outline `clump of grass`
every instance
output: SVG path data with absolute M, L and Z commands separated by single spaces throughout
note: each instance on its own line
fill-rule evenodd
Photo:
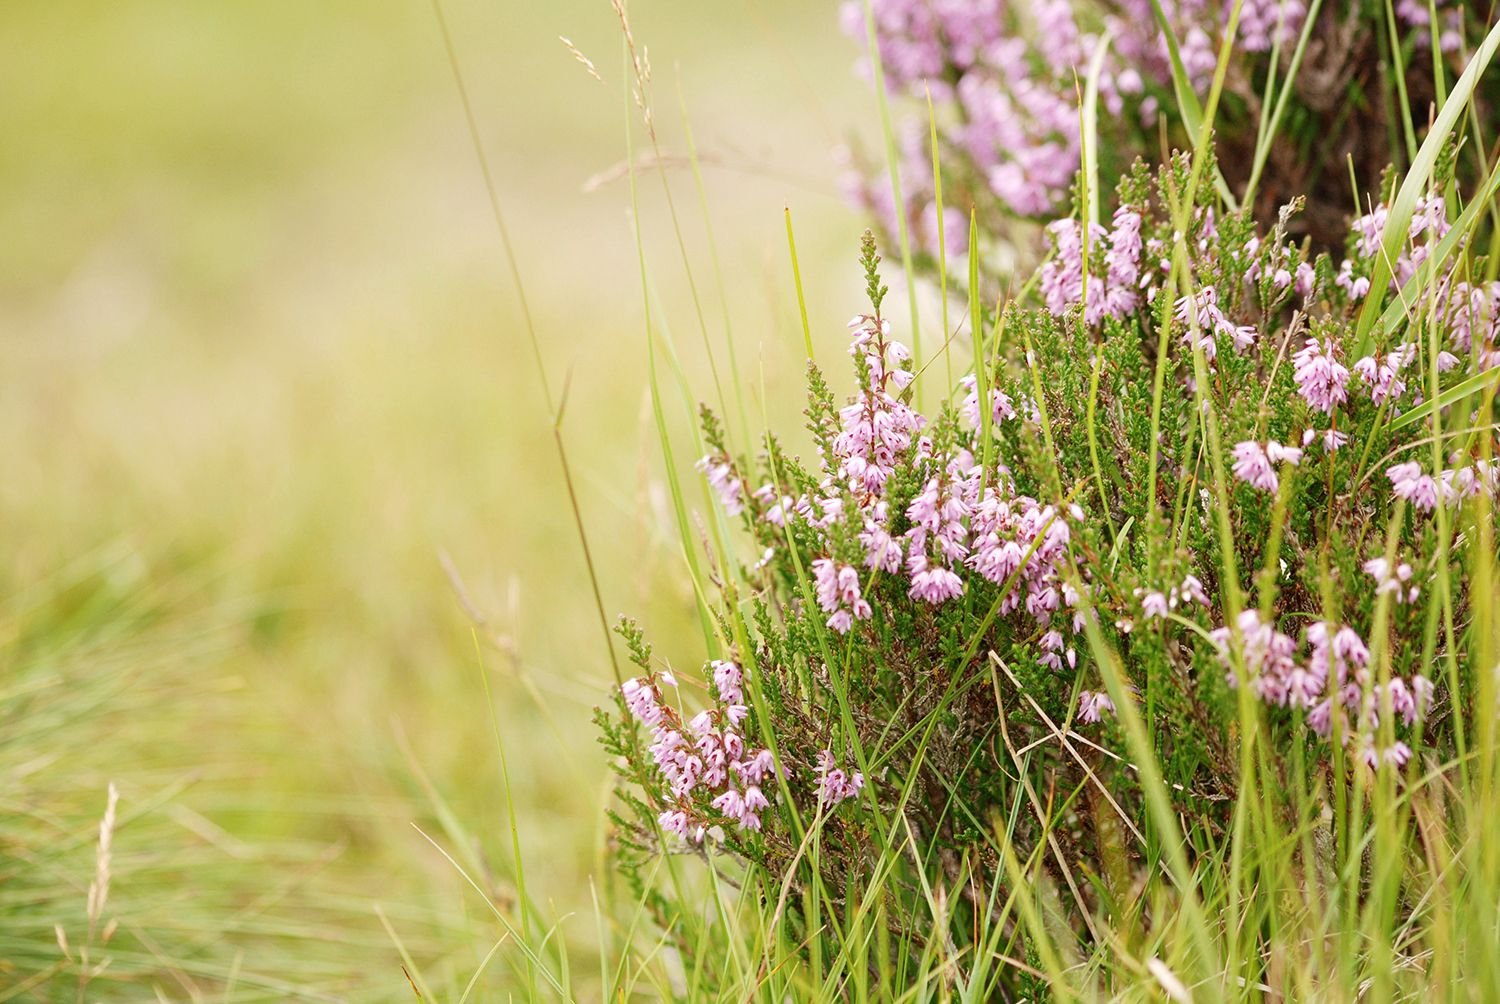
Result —
M 240 835 L 211 792 L 232 793 L 245 765 L 222 759 L 199 741 L 191 765 L 185 765 L 181 736 L 201 737 L 228 721 L 230 689 L 214 669 L 239 640 L 243 617 L 235 610 L 205 609 L 157 586 L 140 553 L 119 545 L 88 554 L 4 605 L 0 718 L 0 781 L 6 803 L 0 819 L 0 1000 L 226 999 L 239 1001 L 320 1000 L 379 997 L 399 973 L 370 905 L 380 890 L 356 890 L 333 879 L 342 846 Z M 399 914 L 415 952 L 436 959 L 433 917 L 405 908 Z M 289 817 L 285 807 L 241 798 L 227 800 L 239 818 Z

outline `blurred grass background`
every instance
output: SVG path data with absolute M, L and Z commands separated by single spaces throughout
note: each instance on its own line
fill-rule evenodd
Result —
M 22 1000 L 71 974 L 107 781 L 120 785 L 122 817 L 109 910 L 142 928 L 177 923 L 201 942 L 203 966 L 164 986 L 172 999 L 251 988 L 238 970 L 261 972 L 268 1000 L 302 987 L 371 999 L 411 999 L 374 902 L 433 971 L 463 982 L 497 935 L 474 896 L 408 823 L 438 829 L 421 773 L 496 862 L 495 894 L 506 896 L 504 800 L 469 619 L 438 556 L 446 552 L 475 613 L 498 708 L 532 894 L 588 942 L 606 779 L 587 721 L 610 676 L 534 370 L 434 14 L 426 0 L 178 4 L 160 0 L 73 4 L 11 0 L 0 24 L 0 290 L 0 516 L 8 532 L 0 575 L 0 773 L 9 817 L 0 839 L 0 982 Z M 641 296 L 624 181 L 584 184 L 623 159 L 626 100 L 618 25 L 606 1 L 444 0 L 556 386 L 568 381 L 565 430 L 609 613 L 637 613 L 669 659 L 701 659 L 646 402 Z M 853 260 L 860 222 L 837 195 L 835 149 L 874 106 L 830 4 L 636 2 L 634 34 L 649 47 L 664 148 L 680 154 L 679 81 L 702 159 L 739 357 L 776 417 L 796 414 L 801 396 L 801 342 L 781 208 L 793 209 L 817 346 L 835 360 L 860 289 Z M 642 211 L 653 278 L 690 377 L 707 376 L 702 340 L 657 180 L 647 178 Z M 721 312 L 689 174 L 672 172 L 712 340 L 722 346 Z M 253 912 L 277 922 L 228 924 L 219 914 L 271 889 L 287 890 Z M 600 67 L 602 85 L 573 60 L 556 36 L 567 35 Z M 691 459 L 684 410 L 669 400 L 684 465 Z M 50 876 L 44 893 L 18 895 L 20 873 Z M 149 983 L 121 983 L 110 999 L 150 996 Z

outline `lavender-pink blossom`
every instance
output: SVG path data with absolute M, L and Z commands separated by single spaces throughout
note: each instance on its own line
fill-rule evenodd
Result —
M 1079 697 L 1078 719 L 1081 723 L 1090 724 L 1097 723 L 1107 714 L 1112 714 L 1116 709 L 1114 704 L 1107 694 L 1101 691 L 1081 691 Z
M 1413 461 L 1390 466 L 1385 473 L 1391 482 L 1393 494 L 1398 498 L 1407 500 L 1418 510 L 1429 512 L 1436 508 L 1439 496 L 1437 484 L 1431 476 L 1425 474 L 1420 464 Z
M 1310 407 L 1327 414 L 1347 400 L 1347 389 L 1350 373 L 1336 358 L 1331 341 L 1327 345 L 1315 338 L 1310 338 L 1302 349 L 1293 355 L 1294 377 L 1300 394 Z
M 849 773 L 835 766 L 835 760 L 831 751 L 824 749 L 817 754 L 815 772 L 817 779 L 818 796 L 820 801 L 830 808 L 850 798 L 856 797 L 862 790 L 865 782 L 863 774 L 857 771 Z

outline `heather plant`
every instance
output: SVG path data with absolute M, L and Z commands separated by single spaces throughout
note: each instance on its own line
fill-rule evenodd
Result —
M 845 31 L 869 49 L 861 69 L 887 91 L 899 110 L 888 136 L 888 164 L 851 168 L 846 187 L 878 224 L 889 244 L 908 241 L 917 266 L 934 267 L 940 252 L 957 256 L 967 252 L 967 215 L 977 213 L 983 258 L 1004 271 L 1019 247 L 1022 263 L 1029 259 L 1030 239 L 1018 221 L 1049 219 L 1067 209 L 1085 143 L 1083 122 L 1097 129 L 1101 177 L 1116 178 L 1138 154 L 1157 159 L 1164 146 L 1161 132 L 1190 137 L 1196 130 L 1223 51 L 1222 99 L 1214 120 L 1222 163 L 1221 195 L 1243 200 L 1266 226 L 1293 197 L 1303 200 L 1303 210 L 1291 224 L 1294 236 L 1309 235 L 1322 248 L 1337 245 L 1352 203 L 1351 171 L 1358 191 L 1373 191 L 1385 163 L 1413 156 L 1435 102 L 1439 103 L 1466 60 L 1484 11 L 1448 0 L 1434 4 L 1255 0 L 1233 3 L 1194 0 L 1121 0 L 1100 6 L 1056 0 L 1033 4 L 915 0 L 849 0 L 842 8 Z
M 636 669 L 596 721 L 621 775 L 611 840 L 639 922 L 651 923 L 697 996 L 950 994 L 968 999 L 1113 995 L 1143 985 L 1171 998 L 1400 996 L 1447 989 L 1483 954 L 1499 871 L 1472 829 L 1494 806 L 1496 692 L 1495 549 L 1497 332 L 1500 286 L 1480 248 L 1495 175 L 1474 192 L 1456 183 L 1455 105 L 1400 182 L 1388 175 L 1334 252 L 1293 237 L 1302 199 L 1283 206 L 1269 227 L 1222 199 L 1205 130 L 1195 151 L 1125 170 L 1103 224 L 1091 212 L 1087 177 L 1074 186 L 1074 216 L 1048 225 L 1049 258 L 1016 297 L 984 305 L 977 256 L 970 256 L 967 346 L 942 345 L 969 372 L 925 411 L 916 404 L 923 374 L 889 314 L 874 236 L 866 233 L 860 255 L 868 303 L 850 323 L 848 384 L 809 361 L 805 461 L 769 432 L 751 454 L 735 450 L 713 412 L 703 411 L 701 472 L 716 502 L 709 567 L 695 582 L 711 656 L 700 674 L 662 664 L 630 621 L 620 627 Z M 1431 918 L 1437 899 L 1476 911 L 1473 925 Z M 1464 76 L 1471 91 L 1493 44 Z

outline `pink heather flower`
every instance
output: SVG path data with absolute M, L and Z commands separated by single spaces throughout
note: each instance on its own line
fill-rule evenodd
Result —
M 738 515 L 744 511 L 744 485 L 734 473 L 732 465 L 726 460 L 706 455 L 695 464 L 696 468 L 705 474 L 710 485 L 717 494 L 727 514 Z
M 632 678 L 622 682 L 621 689 L 628 711 L 644 725 L 654 726 L 662 720 L 663 711 L 658 701 L 658 695 L 654 686 L 650 681 L 637 678 Z
M 1113 215 L 1113 229 L 1109 238 L 1109 247 L 1105 254 L 1107 277 L 1106 301 L 1108 314 L 1119 318 L 1137 306 L 1137 289 L 1140 276 L 1139 262 L 1142 249 L 1141 233 L 1143 220 L 1139 212 L 1127 205 L 1122 204 Z
M 985 578 L 998 584 L 1004 583 L 1021 565 L 1025 555 L 1024 550 L 1016 540 L 1001 540 L 997 533 L 992 531 L 980 539 L 970 560 L 970 564 Z
M 809 498 L 805 496 L 797 500 L 794 511 L 804 519 L 810 526 L 820 529 L 825 529 L 839 520 L 843 512 L 844 498 L 837 494 L 830 494 L 825 497 L 817 498 Z M 830 483 L 820 484 L 820 490 L 826 492 L 835 492 L 836 488 Z
M 818 786 L 819 800 L 831 808 L 844 800 L 855 797 L 861 792 L 864 785 L 864 778 L 862 772 L 853 772 L 852 775 L 836 767 L 832 752 L 826 749 L 818 753 L 815 771 L 818 778 Z
M 1495 494 L 1497 464 L 1480 460 L 1470 466 L 1443 470 L 1438 477 L 1441 498 L 1445 504 L 1455 504 L 1481 493 L 1493 498 Z
M 1172 586 L 1167 591 L 1135 589 L 1133 595 L 1141 600 L 1142 621 L 1165 618 L 1169 613 L 1181 607 L 1197 603 L 1204 606 L 1208 606 L 1208 598 L 1201 581 L 1195 575 L 1187 574 L 1181 584 Z
M 757 785 L 751 785 L 746 788 L 743 798 L 743 804 L 746 812 L 758 812 L 769 807 L 769 802 Z M 759 829 L 758 825 L 753 828 Z
M 1333 453 L 1347 443 L 1348 439 L 1347 434 L 1331 428 L 1320 433 L 1310 428 L 1304 431 L 1302 440 L 1303 446 L 1307 447 L 1316 441 L 1320 442 L 1325 453 Z
M 1232 472 L 1238 479 L 1247 483 L 1256 489 L 1274 493 L 1278 490 L 1279 480 L 1265 449 L 1259 443 L 1252 441 L 1244 441 L 1237 444 L 1233 449 L 1234 460 Z
M 1389 765 L 1399 769 L 1404 767 L 1409 761 L 1413 752 L 1406 743 L 1398 741 L 1391 746 L 1382 750 L 1376 748 L 1372 740 L 1368 740 L 1361 746 L 1360 759 L 1367 767 L 1374 770 L 1383 765 Z
M 1308 711 L 1306 717 L 1307 724 L 1312 731 L 1323 739 L 1328 739 L 1332 732 L 1333 700 L 1325 698 Z
M 1081 723 L 1090 724 L 1099 722 L 1105 714 L 1112 714 L 1115 710 L 1115 705 L 1105 692 L 1081 691 L 1079 698 L 1079 707 L 1078 718 Z
M 859 398 L 838 412 L 842 429 L 831 444 L 838 463 L 838 478 L 859 493 L 861 506 L 879 499 L 897 460 L 908 451 L 925 420 L 898 397 L 901 389 L 909 383 L 910 371 L 903 367 L 910 361 L 910 352 L 898 343 L 888 341 L 889 321 L 863 315 L 850 321 L 855 333 L 849 351 L 861 362 L 868 381 Z
M 1446 235 L 1450 228 L 1446 216 L 1446 203 L 1443 196 L 1433 193 L 1418 199 L 1408 230 L 1409 238 L 1413 240 L 1425 234 L 1430 235 L 1431 240 L 1439 240 Z
M 829 559 L 823 558 L 813 561 L 816 596 L 820 607 L 830 615 L 827 621 L 829 627 L 841 634 L 846 633 L 855 620 L 868 618 L 873 614 L 869 603 L 862 598 L 857 570 L 848 564 L 840 565 Z
M 1316 279 L 1316 273 L 1314 268 L 1310 263 L 1303 261 L 1296 265 L 1294 283 L 1297 294 L 1305 299 L 1311 296 Z
M 1342 626 L 1335 634 L 1333 640 L 1333 647 L 1336 654 L 1339 658 L 1360 667 L 1367 665 L 1370 657 L 1369 651 L 1362 638 L 1348 626 Z
M 1053 212 L 1066 199 L 1080 159 L 1076 77 L 1104 31 L 1112 40 L 1100 69 L 1098 88 L 1103 111 L 1113 118 L 1126 114 L 1127 99 L 1142 124 L 1150 125 L 1158 111 L 1157 96 L 1147 92 L 1172 86 L 1172 60 L 1149 0 L 1118 0 L 1100 17 L 1088 17 L 1069 0 L 1041 0 L 1023 8 L 1000 0 L 870 0 L 868 11 L 888 90 L 893 96 L 936 101 L 945 155 L 962 160 L 965 175 L 980 179 L 990 200 L 1013 215 L 1036 216 Z M 925 111 L 899 129 L 898 171 L 907 205 L 897 206 L 885 181 L 856 178 L 851 188 L 857 200 L 892 232 L 904 217 L 922 250 L 937 251 L 936 213 Z M 1228 4 L 1172 0 L 1161 5 L 1191 87 L 1204 92 L 1215 70 L 1217 42 L 1228 22 Z M 1306 0 L 1246 0 L 1235 51 L 1262 53 L 1279 44 L 1288 49 L 1306 20 Z M 863 46 L 866 39 L 866 4 L 848 0 L 840 6 L 843 29 Z M 949 223 L 945 235 L 959 247 L 967 229 L 959 219 Z M 1461 38 L 1461 20 L 1445 19 L 1443 37 Z M 860 62 L 865 76 L 872 76 L 868 60 Z
M 1364 299 L 1370 289 L 1370 279 L 1366 276 L 1356 276 L 1353 271 L 1353 263 L 1351 259 L 1345 259 L 1338 274 L 1335 279 L 1335 284 L 1344 290 L 1349 300 L 1356 303 Z
M 1408 242 L 1399 249 L 1392 264 L 1391 290 L 1399 290 L 1411 280 L 1428 257 L 1436 244 L 1449 230 L 1444 199 L 1439 195 L 1431 194 L 1418 200 L 1408 230 Z M 1370 260 L 1381 254 L 1385 228 L 1389 215 L 1387 207 L 1380 205 L 1370 213 L 1356 219 L 1351 226 L 1351 235 L 1355 237 L 1355 252 L 1361 259 Z M 1369 282 L 1364 279 L 1362 289 L 1352 277 L 1352 264 L 1347 258 L 1338 281 L 1349 293 L 1352 299 L 1358 299 L 1368 292 Z
M 991 406 L 991 424 L 997 426 L 1007 420 L 1014 419 L 1017 415 L 1012 399 L 1004 391 L 992 387 L 989 391 Z M 979 429 L 981 424 L 975 377 L 971 375 L 963 378 L 960 382 L 968 391 L 960 412 L 972 428 Z
M 1394 465 L 1387 469 L 1386 473 L 1392 484 L 1393 494 L 1398 498 L 1408 500 L 1416 509 L 1426 512 L 1432 511 L 1438 503 L 1438 488 L 1432 477 L 1424 474 L 1421 467 L 1416 461 Z
M 1396 291 L 1405 286 L 1427 259 L 1435 245 L 1449 230 L 1444 199 L 1439 195 L 1431 194 L 1418 200 L 1408 230 L 1408 242 L 1399 249 L 1392 265 L 1391 288 Z M 1385 227 L 1390 214 L 1384 205 L 1353 221 L 1351 232 L 1355 239 L 1355 251 L 1360 258 L 1370 260 L 1381 254 Z M 1356 289 L 1352 281 L 1352 264 L 1347 260 L 1338 282 L 1355 298 Z M 1368 280 L 1365 280 L 1360 295 L 1368 291 Z
M 904 555 L 901 543 L 898 539 L 892 537 L 885 525 L 886 515 L 883 501 L 873 509 L 871 517 L 866 519 L 865 528 L 858 536 L 858 540 L 866 549 L 866 566 L 888 573 L 899 571 Z
M 1353 371 L 1368 388 L 1373 403 L 1380 407 L 1387 399 L 1400 398 L 1406 391 L 1406 384 L 1399 375 L 1415 356 L 1415 346 L 1403 345 L 1393 349 L 1382 359 L 1378 354 L 1362 358 L 1354 364 Z
M 1217 338 L 1224 337 L 1230 340 L 1236 352 L 1243 352 L 1256 342 L 1258 334 L 1254 326 L 1235 326 L 1218 306 L 1218 289 L 1208 285 L 1194 295 L 1181 297 L 1175 302 L 1174 317 L 1188 328 L 1183 337 L 1183 343 L 1192 346 L 1195 326 L 1198 334 L 1197 346 L 1203 350 L 1206 360 L 1211 364 L 1215 361 L 1217 353 Z
M 700 815 L 701 799 L 748 831 L 760 829 L 758 811 L 768 804 L 759 786 L 775 769 L 769 750 L 749 750 L 737 729 L 749 718 L 750 710 L 742 702 L 743 671 L 733 662 L 720 660 L 710 663 L 717 706 L 699 712 L 684 726 L 675 709 L 660 703 L 656 680 L 667 674 L 626 680 L 620 691 L 630 713 L 652 729 L 648 749 L 664 787 L 657 796 L 669 806 L 657 816 L 663 830 L 689 842 L 701 844 L 712 820 Z M 743 793 L 730 785 L 731 777 L 745 787 Z
M 679 809 L 669 809 L 661 813 L 658 817 L 658 822 L 664 831 L 675 834 L 681 839 L 685 841 L 689 839 L 689 825 L 687 813 Z
M 743 703 L 743 694 L 742 690 L 743 678 L 740 668 L 733 662 L 722 660 L 714 660 L 711 664 L 713 671 L 713 679 L 719 700 L 727 704 L 738 705 Z
M 795 510 L 796 500 L 790 496 L 776 497 L 772 486 L 768 484 L 757 490 L 755 496 L 766 508 L 764 514 L 765 521 L 775 526 L 780 527 L 784 526 L 788 515 Z
M 1060 671 L 1062 666 L 1061 653 L 1065 644 L 1060 632 L 1053 630 L 1045 633 L 1039 642 L 1044 654 L 1038 659 L 1041 664 Z
M 1242 4 L 1239 26 L 1240 45 L 1248 52 L 1267 52 L 1277 43 L 1285 47 L 1294 44 L 1306 15 L 1306 6 L 1299 0 L 1248 0 Z
M 758 787 L 750 786 L 742 793 L 732 788 L 727 789 L 712 800 L 711 805 L 724 815 L 737 823 L 742 830 L 757 831 L 761 829 L 760 810 L 766 808 L 769 804 Z
M 1141 238 L 1142 219 L 1139 212 L 1124 204 L 1114 214 L 1112 231 L 1096 223 L 1089 228 L 1086 249 L 1083 224 L 1071 219 L 1056 220 L 1047 227 L 1055 251 L 1038 273 L 1039 288 L 1049 311 L 1057 316 L 1063 315 L 1069 307 L 1083 303 L 1086 324 L 1097 325 L 1106 317 L 1122 318 L 1135 309 L 1139 303 Z M 1106 273 L 1101 276 L 1085 268 L 1085 257 L 1091 258 L 1102 248 Z
M 1494 345 L 1497 334 L 1497 326 L 1500 322 L 1500 281 L 1483 284 L 1472 284 L 1465 282 L 1452 283 L 1452 290 L 1441 316 L 1448 326 L 1450 342 L 1459 353 L 1469 354 L 1477 341 L 1481 347 Z M 1492 349 L 1480 353 L 1480 369 L 1488 369 L 1494 364 L 1488 360 L 1494 354 Z
M 774 774 L 774 760 L 769 750 L 763 749 L 749 757 L 731 764 L 731 768 L 736 777 L 745 785 L 759 785 L 763 779 Z
M 1288 463 L 1295 466 L 1299 464 L 1303 453 L 1300 448 L 1284 446 L 1273 439 L 1266 444 L 1266 458 L 1272 463 Z
M 1415 713 L 1418 718 L 1425 717 L 1432 705 L 1434 693 L 1434 685 L 1429 678 L 1421 674 L 1417 674 L 1412 677 L 1410 685 L 1415 705 Z
M 908 594 L 913 598 L 920 599 L 933 604 L 938 604 L 962 595 L 964 591 L 963 581 L 952 570 L 942 567 L 926 567 L 913 574 Z
M 1314 621 L 1304 632 L 1310 655 L 1300 662 L 1295 641 L 1262 621 L 1254 609 L 1243 611 L 1237 622 L 1244 645 L 1244 663 L 1251 676 L 1251 690 L 1266 704 L 1304 710 L 1309 728 L 1325 739 L 1332 736 L 1336 722 L 1342 726 L 1345 741 L 1357 740 L 1362 748 L 1371 747 L 1380 724 L 1382 695 L 1388 698 L 1392 711 L 1410 727 L 1430 706 L 1432 687 L 1425 677 L 1415 676 L 1408 681 L 1395 677 L 1385 695 L 1380 694 L 1369 671 L 1370 653 L 1364 639 L 1350 627 Z M 1222 627 L 1210 633 L 1232 686 L 1239 685 L 1229 654 L 1230 630 Z
M 734 821 L 744 830 L 759 830 L 761 826 L 760 818 L 750 807 L 745 796 L 731 787 L 712 800 L 712 806 L 724 815 Z
M 1262 622 L 1256 609 L 1249 609 L 1241 612 L 1236 622 L 1243 645 L 1244 662 L 1251 675 L 1251 687 L 1259 698 L 1270 704 L 1286 705 L 1294 679 L 1296 643 L 1292 638 L 1276 630 L 1272 625 Z M 1217 648 L 1227 671 L 1227 681 L 1231 687 L 1238 687 L 1239 681 L 1230 659 L 1231 632 L 1226 626 L 1210 632 L 1210 638 Z
M 1389 682 L 1387 689 L 1388 697 L 1393 714 L 1401 718 L 1408 727 L 1413 725 L 1417 717 L 1417 706 L 1415 694 L 1410 686 L 1401 677 L 1393 677 Z
M 977 469 L 968 475 L 962 474 L 961 465 L 954 462 L 943 475 L 932 477 L 908 507 L 906 516 L 914 524 L 907 532 L 907 571 L 912 580 L 908 595 L 936 604 L 961 595 L 964 589 L 962 580 L 948 565 L 968 558 L 970 531 L 965 522 L 971 511 L 970 499 L 977 490 Z
M 1438 475 L 1438 481 L 1440 496 L 1443 502 L 1450 505 L 1468 498 L 1478 491 L 1473 469 L 1468 467 L 1453 469 L 1445 469 Z
M 1500 460 L 1482 460 L 1476 460 L 1473 466 L 1475 480 L 1479 490 L 1485 493 L 1489 498 L 1494 499 L 1500 492 Z
M 1347 385 L 1350 375 L 1349 370 L 1336 360 L 1331 341 L 1326 348 L 1317 338 L 1307 340 L 1303 349 L 1294 354 L 1294 376 L 1300 394 L 1310 407 L 1328 414 L 1337 406 L 1347 400 Z
M 1356 218 L 1351 225 L 1351 234 L 1357 237 L 1356 247 L 1357 253 L 1362 257 L 1369 258 L 1374 256 L 1381 250 L 1383 233 L 1388 215 L 1388 209 L 1383 204 L 1376 207 L 1369 213 Z
M 1048 224 L 1046 230 L 1053 243 L 1054 253 L 1038 273 L 1039 288 L 1048 310 L 1056 316 L 1064 314 L 1069 306 L 1082 302 L 1085 289 L 1083 227 L 1077 220 L 1061 219 Z M 1104 228 L 1095 224 L 1090 233 L 1090 242 L 1093 246 L 1105 236 Z
M 835 562 L 827 558 L 813 560 L 812 567 L 815 578 L 815 592 L 819 605 L 826 611 L 835 611 L 840 605 L 838 574 L 838 567 Z
M 1412 565 L 1402 562 L 1393 565 L 1383 557 L 1377 557 L 1364 562 L 1362 569 L 1377 582 L 1376 596 L 1392 593 L 1398 602 L 1404 603 L 1415 602 L 1421 593 L 1417 585 L 1408 585 L 1413 576 Z

